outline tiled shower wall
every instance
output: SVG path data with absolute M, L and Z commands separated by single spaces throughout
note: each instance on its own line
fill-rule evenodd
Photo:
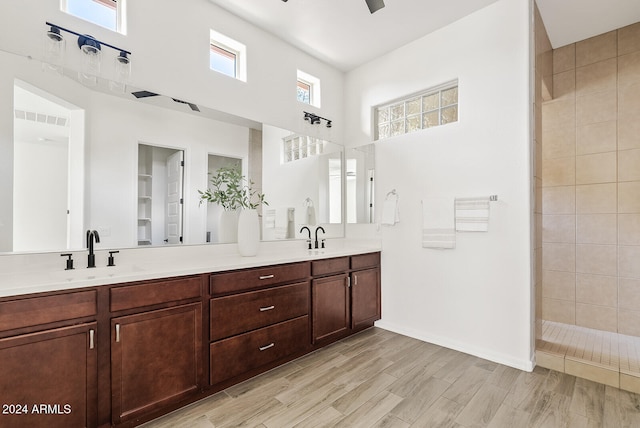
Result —
M 534 220 L 532 230 L 532 237 L 534 261 L 533 278 L 535 301 L 535 340 L 541 339 L 542 328 L 542 215 L 542 103 L 552 99 L 552 79 L 553 75 L 552 48 L 546 29 L 536 4 L 535 9 L 534 31 L 535 50 L 534 85 L 535 100 L 534 105 L 534 131 L 531 157 L 534 161 L 533 168 L 533 196 L 532 205 L 533 209 L 532 216 Z
M 553 99 L 542 104 L 542 315 L 543 319 L 625 334 L 640 336 L 640 23 L 553 50 Z

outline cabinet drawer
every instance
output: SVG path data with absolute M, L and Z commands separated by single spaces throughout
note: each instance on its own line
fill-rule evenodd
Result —
M 33 326 L 55 322 L 96 315 L 97 311 L 96 290 L 86 291 L 47 296 L 0 302 L 0 331 L 4 331 L 14 329 Z
M 275 288 L 210 299 L 210 337 L 212 341 L 235 335 L 283 321 L 309 314 L 310 294 L 308 282 L 304 282 Z
M 210 291 L 212 295 L 226 294 L 260 288 L 281 283 L 292 282 L 298 280 L 305 279 L 310 276 L 310 269 L 308 261 L 307 262 L 296 263 L 251 269 L 219 274 L 212 274 L 210 277 Z
M 336 273 L 346 272 L 349 268 L 349 257 L 338 257 L 340 258 L 335 258 L 313 261 L 312 264 L 312 276 L 320 276 L 329 274 Z
M 180 278 L 125 286 L 112 288 L 110 291 L 110 310 L 113 312 L 129 309 L 200 297 L 202 294 L 202 282 L 200 277 L 192 277 L 188 278 Z
M 379 251 L 374 253 L 371 253 L 359 255 L 351 256 L 351 269 L 355 270 L 376 267 L 380 266 L 380 255 Z
M 309 344 L 309 326 L 308 315 L 237 336 L 215 342 L 210 345 L 210 380 L 212 385 L 234 377 L 272 362 L 287 356 L 304 350 Z

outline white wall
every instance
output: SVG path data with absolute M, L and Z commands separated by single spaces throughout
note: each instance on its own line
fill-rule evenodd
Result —
M 124 35 L 102 28 L 60 11 L 59 0 L 5 0 L 0 5 L 0 48 L 42 59 L 42 40 L 48 28 L 44 23 L 48 21 L 82 34 L 90 34 L 100 40 L 132 52 L 132 66 L 131 85 L 262 122 L 301 132 L 304 126 L 302 110 L 314 111 L 324 117 L 339 119 L 343 114 L 343 73 L 225 11 L 207 0 L 191 0 L 184 2 L 169 0 L 134 0 L 126 2 L 128 34 Z M 248 56 L 247 82 L 239 81 L 209 69 L 209 43 L 210 29 L 220 32 L 246 45 Z M 322 108 L 318 109 L 298 102 L 296 98 L 297 69 L 307 70 L 322 81 Z M 76 37 L 64 32 L 67 42 L 66 64 L 78 67 L 80 56 Z M 104 46 L 102 73 L 107 76 L 113 69 L 113 62 L 116 52 Z M 331 133 L 339 140 L 343 129 L 342 120 L 335 120 Z
M 455 79 L 459 79 L 459 122 L 376 142 L 377 201 L 383 201 L 388 190 L 397 189 L 400 202 L 400 224 L 382 228 L 382 327 L 522 369 L 532 369 L 531 329 L 529 205 L 530 180 L 529 163 L 529 2 L 522 0 L 500 0 L 489 7 L 354 70 L 346 75 L 346 122 L 352 124 L 346 131 L 346 141 L 355 145 L 371 141 L 371 107 Z M 458 233 L 456 250 L 434 250 L 421 248 L 421 198 L 431 196 L 484 196 L 498 193 L 500 201 L 491 203 L 490 231 L 486 233 Z M 382 206 L 378 204 L 376 218 L 380 218 Z

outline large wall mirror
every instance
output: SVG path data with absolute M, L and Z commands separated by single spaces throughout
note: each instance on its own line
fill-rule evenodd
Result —
M 327 237 L 343 237 L 347 211 L 345 204 L 345 164 L 343 147 L 337 144 L 218 112 L 160 95 L 137 98 L 128 93 L 111 93 L 108 82 L 89 89 L 70 76 L 45 71 L 38 61 L 0 51 L 0 85 L 4 94 L 14 94 L 0 99 L 0 196 L 4 202 L 0 207 L 0 253 L 79 250 L 85 247 L 84 232 L 92 228 L 100 233 L 99 249 L 178 244 L 199 244 L 222 242 L 215 218 L 217 208 L 200 203 L 198 189 L 205 189 L 217 161 L 235 162 L 243 173 L 258 184 L 270 205 L 262 207 L 262 236 L 264 240 L 301 239 L 300 228 L 304 225 L 323 226 Z

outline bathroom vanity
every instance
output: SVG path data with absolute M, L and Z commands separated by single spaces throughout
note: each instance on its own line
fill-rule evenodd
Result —
M 92 279 L 70 280 L 36 293 L 0 297 L 0 395 L 2 402 L 0 425 L 4 427 L 42 426 L 55 427 L 135 426 L 209 395 L 373 325 L 381 316 L 380 297 L 380 254 L 378 250 L 345 248 L 339 251 L 318 253 L 309 252 L 286 261 L 284 256 L 259 257 L 249 263 L 245 257 L 234 268 L 232 260 L 220 262 L 208 271 L 204 267 L 182 268 L 182 275 L 146 278 L 140 273 Z

